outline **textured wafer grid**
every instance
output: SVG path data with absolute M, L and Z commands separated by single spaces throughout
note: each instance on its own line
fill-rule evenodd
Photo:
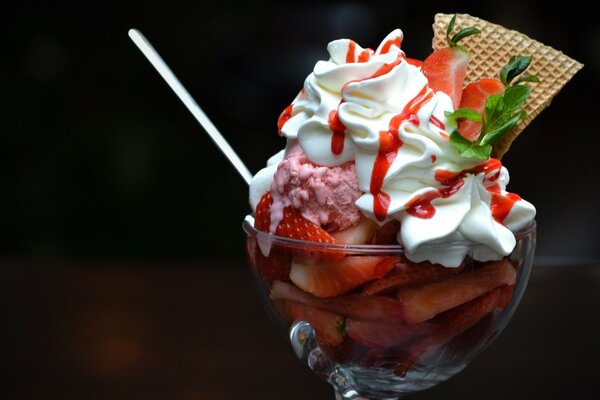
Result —
M 457 14 L 454 32 L 469 26 L 479 27 L 481 34 L 465 38 L 459 43 L 470 50 L 471 55 L 465 84 L 483 78 L 497 78 L 500 70 L 509 60 L 512 55 L 529 55 L 534 58 L 526 73 L 538 75 L 540 82 L 531 84 L 533 91 L 527 102 L 525 109 L 528 114 L 527 118 L 519 123 L 516 128 L 494 145 L 494 156 L 500 158 L 507 151 L 511 144 L 525 127 L 545 108 L 549 105 L 552 99 L 583 65 L 567 56 L 561 52 L 534 40 L 523 34 L 466 14 Z M 436 14 L 433 27 L 434 31 L 433 48 L 447 47 L 446 38 L 446 29 L 453 15 L 447 14 Z

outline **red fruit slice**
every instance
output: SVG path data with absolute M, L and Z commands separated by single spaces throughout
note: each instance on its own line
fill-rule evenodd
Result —
M 406 57 L 405 59 L 408 64 L 413 65 L 417 67 L 421 67 L 423 65 L 423 61 L 416 59 Z
M 346 332 L 352 339 L 361 344 L 371 348 L 377 348 L 381 347 L 385 348 L 399 345 L 414 337 L 430 333 L 435 329 L 436 325 L 429 323 L 425 323 L 413 325 L 397 324 L 391 324 L 380 322 L 368 321 L 353 319 L 346 319 Z
M 429 83 L 429 87 L 436 91 L 441 91 L 448 95 L 452 100 L 454 109 L 458 109 L 460 104 L 464 80 L 466 74 L 469 57 L 468 53 L 456 47 L 450 48 L 443 48 L 435 50 L 432 54 L 427 57 L 423 63 L 421 70 L 428 79 Z
M 255 219 L 254 226 L 257 230 L 265 232 L 269 232 L 270 220 L 270 209 L 273 201 L 270 192 L 265 192 L 259 201 L 255 210 L 254 219 Z
M 440 281 L 409 288 L 402 288 L 398 290 L 398 298 L 403 307 L 404 316 L 406 323 L 418 323 L 432 318 L 438 314 L 474 299 L 489 291 L 502 285 L 511 285 L 515 283 L 517 274 L 515 269 L 506 258 L 466 273 L 456 275 Z
M 373 221 L 368 218 L 363 218 L 360 223 L 352 227 L 330 234 L 334 239 L 341 243 L 348 244 L 363 244 L 370 243 L 375 233 L 378 229 L 378 225 Z
M 410 262 L 396 263 L 395 269 L 384 277 L 370 283 L 363 288 L 362 293 L 366 295 L 372 295 L 384 292 L 404 286 L 420 284 L 439 280 L 443 278 L 457 274 L 464 269 L 464 265 L 457 268 L 447 268 L 441 265 L 428 263 L 429 262 L 415 264 Z
M 308 322 L 314 329 L 319 343 L 323 343 L 334 346 L 339 345 L 344 341 L 344 317 L 338 314 L 318 309 L 298 302 L 287 300 L 276 300 L 277 307 L 287 320 L 291 323 L 302 320 Z
M 276 230 L 276 235 L 301 240 L 325 243 L 338 243 L 335 239 L 320 227 L 304 218 L 300 212 L 290 207 L 286 207 L 283 212 L 283 217 Z M 266 192 L 261 198 L 255 210 L 255 228 L 265 232 L 269 231 L 270 223 L 270 210 L 273 201 L 270 192 Z
M 500 288 L 500 296 L 498 301 L 497 308 L 499 310 L 504 310 L 508 305 L 512 299 L 514 293 L 515 285 L 505 285 Z
M 469 84 L 463 90 L 460 104 L 460 108 L 468 108 L 473 110 L 480 114 L 483 113 L 487 98 L 492 95 L 502 93 L 505 88 L 501 81 L 494 79 L 483 79 Z M 470 141 L 476 141 L 481 132 L 482 123 L 468 120 L 463 120 L 458 122 L 458 131 L 464 138 Z
M 338 260 L 329 260 L 321 258 L 309 258 L 297 256 L 293 259 L 289 278 L 301 289 L 319 297 L 331 297 L 343 294 L 365 283 L 381 277 L 394 268 L 396 261 L 395 257 L 369 256 L 348 256 Z
M 444 344 L 448 342 L 477 323 L 483 318 L 494 310 L 498 301 L 500 289 L 495 289 L 471 301 L 445 313 L 444 315 L 440 316 L 440 326 L 434 333 L 417 339 L 409 344 L 403 351 L 398 353 L 397 364 L 394 373 L 400 376 L 404 376 L 412 366 L 415 363 L 426 353 L 431 354 L 437 350 Z
M 273 281 L 270 297 L 274 300 L 279 299 L 291 300 L 324 310 L 340 314 L 344 316 L 353 318 L 383 322 L 396 323 L 402 322 L 402 318 L 401 307 L 398 301 L 386 297 L 374 296 L 350 295 L 341 296 L 333 298 L 319 298 L 303 291 L 292 285 L 277 281 Z
M 259 249 L 254 250 L 255 263 L 260 275 L 265 282 L 269 283 L 275 280 L 287 282 L 292 282 L 289 278 L 292 258 L 289 250 L 275 246 L 273 246 L 270 251 L 268 257 L 265 257 Z

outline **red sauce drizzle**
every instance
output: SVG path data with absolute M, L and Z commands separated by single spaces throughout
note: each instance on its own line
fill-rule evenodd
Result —
M 329 114 L 328 121 L 329 127 L 333 133 L 331 141 L 331 150 L 334 155 L 338 155 L 341 154 L 344 148 L 345 132 L 346 126 L 340 121 L 337 110 L 332 110 Z M 343 99 L 340 103 L 340 106 L 344 101 Z
M 431 201 L 438 198 L 447 198 L 458 192 L 464 184 L 464 177 L 468 174 L 477 174 L 481 173 L 488 174 L 493 171 L 498 171 L 491 176 L 484 178 L 484 182 L 493 182 L 499 178 L 501 165 L 500 160 L 494 159 L 489 160 L 471 169 L 460 171 L 452 171 L 440 169 L 435 171 L 435 179 L 443 185 L 443 188 L 424 193 L 416 196 L 407 203 L 406 208 L 409 214 L 419 218 L 429 219 L 435 215 L 435 208 L 431 205 Z M 495 183 L 490 185 L 486 188 L 492 196 L 490 207 L 493 218 L 500 223 L 506 218 L 516 201 L 521 199 L 518 195 L 511 193 L 503 196 L 500 192 L 500 188 L 499 184 Z
M 280 115 L 277 122 L 278 132 L 279 136 L 282 136 L 282 129 L 284 125 L 291 117 L 292 109 L 293 107 L 290 103 L 290 105 L 286 107 Z
M 366 49 L 365 49 L 359 54 L 358 61 L 360 63 L 369 61 L 372 53 L 373 53 L 373 50 L 368 48 Z
M 403 121 L 407 121 L 417 126 L 420 124 L 416 114 L 423 105 L 432 98 L 433 92 L 425 85 L 414 99 L 408 102 L 401 113 L 393 117 L 390 121 L 388 131 L 379 131 L 379 147 L 372 173 L 370 187 L 370 191 L 374 198 L 373 210 L 377 220 L 381 221 L 385 220 L 390 203 L 390 195 L 381 191 L 383 184 L 384 178 L 396 157 L 399 149 L 402 144 L 398 134 L 398 130 Z
M 431 158 L 432 163 L 436 163 L 435 162 L 437 159 L 436 155 L 433 155 L 432 153 Z
M 515 203 L 522 199 L 519 195 L 512 193 L 508 193 L 505 195 L 500 194 L 500 186 L 496 184 L 487 188 L 488 192 L 490 192 L 492 199 L 490 205 L 490 209 L 493 217 L 498 223 L 502 223 L 506 217 L 507 217 Z
M 389 52 L 391 48 L 392 45 L 396 45 L 399 48 L 401 48 L 401 37 L 399 36 L 395 36 L 397 37 L 392 38 L 385 42 L 381 50 L 380 54 L 385 54 Z
M 356 42 L 350 40 L 348 46 L 348 48 L 346 56 L 346 63 L 354 63 L 355 61 L 355 56 Z
M 445 125 L 436 117 L 433 115 L 431 115 L 429 122 L 438 128 L 438 129 L 443 130 L 445 129 Z

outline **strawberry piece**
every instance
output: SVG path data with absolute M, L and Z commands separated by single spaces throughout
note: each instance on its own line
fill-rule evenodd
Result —
M 468 334 L 464 345 L 472 349 L 473 345 L 480 345 L 485 339 L 484 346 L 489 343 L 488 339 L 493 319 L 492 312 L 499 297 L 499 289 L 495 289 L 467 303 L 448 311 L 435 320 L 437 328 L 433 333 L 417 337 L 399 346 L 386 349 L 372 349 L 361 358 L 361 364 L 367 367 L 375 367 L 393 369 L 396 375 L 405 376 L 408 371 L 419 359 L 431 356 L 445 344 L 455 339 L 463 341 L 462 333 Z M 450 347 L 453 350 L 446 353 L 455 356 L 456 349 Z M 477 326 L 477 332 L 471 331 Z M 478 339 L 477 343 L 473 344 L 473 340 Z M 462 351 L 467 348 L 461 347 Z
M 315 331 L 319 343 L 323 343 L 334 346 L 339 345 L 344 341 L 344 317 L 338 314 L 326 311 L 293 301 L 287 300 L 276 300 L 276 305 L 279 310 L 286 319 L 291 324 L 301 320 L 309 323 Z
M 401 306 L 398 301 L 390 298 L 377 296 L 348 295 L 331 298 L 319 298 L 307 293 L 292 285 L 277 281 L 273 281 L 270 298 L 274 300 L 279 299 L 291 300 L 324 310 L 333 312 L 345 316 L 359 319 L 393 323 L 399 323 L 403 321 L 402 318 Z
M 469 108 L 480 114 L 483 113 L 487 98 L 492 95 L 502 93 L 505 88 L 501 81 L 494 79 L 483 79 L 469 84 L 463 90 L 460 104 L 460 108 Z M 461 136 L 470 141 L 476 141 L 480 134 L 482 127 L 482 123 L 468 120 L 460 120 L 458 123 L 458 130 Z
M 269 232 L 270 222 L 270 210 L 273 201 L 270 192 L 265 192 L 259 201 L 255 210 L 254 219 L 255 219 L 254 226 L 257 230 L 265 232 Z
M 346 332 L 352 339 L 361 344 L 371 348 L 382 348 L 393 347 L 399 345 L 414 337 L 430 333 L 434 330 L 435 325 L 430 323 L 423 323 L 414 325 L 396 324 L 392 324 L 380 322 L 368 321 L 353 319 L 346 319 Z
M 503 259 L 466 273 L 456 275 L 440 281 L 409 288 L 402 288 L 398 290 L 398 298 L 403 307 L 404 318 L 407 323 L 418 323 L 430 319 L 438 314 L 474 299 L 489 291 L 502 285 L 511 285 L 515 283 L 517 274 L 511 263 L 507 259 Z
M 361 292 L 365 295 L 372 295 L 377 294 L 401 287 L 406 286 L 426 283 L 439 280 L 446 277 L 454 275 L 460 272 L 464 269 L 464 264 L 457 268 L 447 268 L 438 264 L 432 264 L 428 262 L 420 263 L 416 264 L 411 262 L 397 263 L 395 269 L 384 277 L 378 280 L 372 282 L 365 286 Z
M 254 253 L 255 261 L 256 266 L 261 277 L 265 282 L 270 283 L 274 280 L 287 282 L 291 282 L 289 277 L 291 266 L 292 257 L 290 252 L 286 249 L 277 246 L 273 246 L 270 251 L 268 257 L 265 257 L 259 249 L 256 249 Z
M 378 225 L 373 221 L 368 218 L 364 218 L 356 225 L 351 227 L 331 234 L 334 239 L 341 243 L 348 244 L 365 244 L 370 243 L 375 233 L 378 229 Z
M 290 279 L 301 289 L 318 297 L 331 297 L 343 294 L 365 283 L 381 277 L 394 268 L 396 261 L 395 257 L 369 256 L 348 256 L 338 260 L 330 260 L 319 258 L 295 257 L 292 262 L 290 274 Z
M 429 87 L 436 91 L 441 91 L 448 95 L 452 100 L 454 109 L 458 109 L 460 104 L 464 80 L 466 74 L 469 57 L 469 53 L 462 49 L 457 47 L 450 47 L 448 48 L 441 48 L 436 50 L 424 60 L 421 70 L 427 78 L 429 82 Z
M 320 227 L 303 217 L 300 212 L 290 207 L 286 207 L 283 211 L 283 218 L 276 230 L 276 235 L 287 237 L 294 239 L 309 241 L 324 243 L 337 243 L 337 241 L 328 233 Z
M 281 236 L 299 240 L 327 243 L 338 243 L 335 239 L 320 227 L 303 217 L 300 212 L 291 207 L 286 207 L 283 211 L 283 217 L 276 230 L 275 234 Z M 270 211 L 273 201 L 270 192 L 266 192 L 261 198 L 255 210 L 255 223 L 254 225 L 257 230 L 268 232 L 271 222 L 270 215 Z
M 500 293 L 500 289 L 494 289 L 475 299 L 467 303 L 453 309 L 440 316 L 441 323 L 439 328 L 432 334 L 419 338 L 410 344 L 402 354 L 403 357 L 399 357 L 399 364 L 395 369 L 395 373 L 400 376 L 405 376 L 411 366 L 421 358 L 431 354 L 438 350 L 442 345 L 448 342 L 476 324 L 495 309 Z
M 500 296 L 498 301 L 497 308 L 499 310 L 504 310 L 508 305 L 512 299 L 514 293 L 515 285 L 505 285 L 500 288 Z

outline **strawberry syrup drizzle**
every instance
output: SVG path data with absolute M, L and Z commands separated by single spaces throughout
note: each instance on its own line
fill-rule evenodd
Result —
M 431 115 L 430 120 L 429 120 L 431 124 L 435 126 L 439 129 L 441 130 L 445 130 L 445 126 L 438 118 L 433 115 Z
M 460 190 L 464 184 L 464 179 L 467 174 L 471 174 L 475 175 L 481 173 L 488 174 L 493 171 L 498 171 L 491 176 L 484 178 L 484 182 L 494 182 L 499 178 L 500 174 L 501 164 L 499 160 L 492 158 L 485 162 L 470 169 L 459 171 L 452 171 L 440 169 L 435 171 L 435 178 L 443 187 L 439 189 L 424 193 L 416 196 L 407 203 L 406 209 L 409 214 L 418 218 L 429 219 L 435 215 L 435 208 L 430 201 L 440 198 L 448 198 Z M 500 187 L 496 182 L 486 188 L 492 197 L 490 208 L 493 217 L 497 222 L 502 223 L 516 202 L 521 199 L 518 195 L 511 193 L 504 195 L 501 194 Z
M 278 132 L 279 136 L 282 136 L 282 129 L 284 125 L 291 117 L 292 109 L 293 107 L 290 103 L 290 105 L 286 107 L 280 115 L 277 122 Z
M 346 63 L 353 63 L 357 62 L 360 63 L 369 61 L 370 57 L 374 50 L 367 48 L 362 50 L 359 54 L 357 60 L 356 55 L 356 49 L 357 43 L 351 40 L 350 39 L 348 46 L 346 57 Z
M 334 155 L 338 155 L 342 153 L 344 148 L 345 133 L 346 127 L 341 121 L 339 117 L 337 109 L 333 110 L 329 113 L 328 121 L 329 127 L 333 133 L 331 140 L 331 150 Z M 343 99 L 340 103 L 340 106 L 344 101 Z
M 384 221 L 387 216 L 387 212 L 390 204 L 390 196 L 386 193 L 381 191 L 384 179 L 388 171 L 396 157 L 399 149 L 403 144 L 398 134 L 398 130 L 401 124 L 406 121 L 416 126 L 420 124 L 417 114 L 421 107 L 432 98 L 433 92 L 425 85 L 418 94 L 410 101 L 406 105 L 401 113 L 393 117 L 390 121 L 388 131 L 379 131 L 379 148 L 373 168 L 370 186 L 370 191 L 374 198 L 373 210 L 378 221 Z
M 402 38 L 400 36 L 396 36 L 396 37 L 390 39 L 385 42 L 382 47 L 380 54 L 385 54 L 389 52 L 391 48 L 392 45 L 396 45 L 398 48 L 402 48 L 401 47 Z

